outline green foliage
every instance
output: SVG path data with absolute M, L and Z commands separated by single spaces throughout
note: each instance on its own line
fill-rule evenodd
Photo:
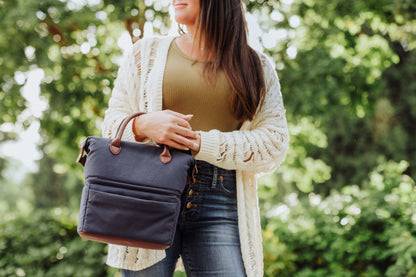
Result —
M 68 216 L 59 216 L 55 214 L 61 214 L 61 209 L 57 208 L 54 213 L 42 211 L 38 211 L 30 216 L 20 216 L 10 219 L 2 219 L 0 223 L 0 276 L 37 276 L 41 277 L 52 276 L 83 276 L 87 277 L 98 276 L 106 276 L 106 267 L 104 264 L 105 246 L 102 244 L 82 240 L 78 235 L 76 231 L 76 222 Z
M 22 167 L 22 163 L 17 160 L 13 159 L 4 159 L 4 166 L 3 171 L 0 176 L 0 213 L 4 218 L 8 213 L 10 211 L 17 211 L 21 212 L 26 215 L 31 212 L 33 208 L 30 202 L 31 202 L 33 196 L 32 192 L 26 183 L 30 178 L 27 176 L 17 174 L 16 172 L 18 168 Z M 2 159 L 0 159 L 0 167 L 1 163 Z
M 403 159 L 409 161 L 411 165 L 407 173 L 413 177 L 416 175 L 415 161 L 416 155 L 416 146 L 413 142 L 416 135 L 416 128 L 414 127 L 416 122 L 416 112 L 415 108 L 416 102 L 416 51 L 402 51 L 401 56 L 400 63 L 393 65 L 383 73 L 384 82 L 387 89 L 382 93 L 384 97 L 377 100 L 379 105 L 374 117 L 375 135 L 377 139 L 377 150 L 384 152 L 389 159 L 399 160 Z
M 308 193 L 314 190 L 314 185 L 327 182 L 331 177 L 331 167 L 329 166 L 323 161 L 317 158 L 312 158 L 309 154 L 313 151 L 324 151 L 328 148 L 327 141 L 327 135 L 320 130 L 320 125 L 319 121 L 314 121 L 310 118 L 304 117 L 294 124 L 289 124 L 289 130 L 291 139 L 290 144 L 291 151 L 288 154 L 283 168 L 279 171 L 285 184 L 291 184 L 292 187 L 297 187 L 301 192 Z M 293 189 L 291 191 L 287 191 L 289 194 Z
M 403 161 L 399 163 L 387 162 L 380 162 L 376 169 L 370 173 L 366 182 L 360 187 L 356 185 L 344 187 L 341 192 L 332 191 L 328 198 L 312 193 L 305 197 L 299 197 L 294 193 L 288 195 L 284 201 L 272 207 L 263 207 L 264 237 L 267 276 L 334 276 L 338 277 L 349 276 L 385 276 L 389 277 L 404 276 L 414 276 L 416 272 L 416 199 L 415 181 L 403 173 L 408 168 L 408 163 Z M 269 192 L 261 188 L 260 197 L 270 197 Z
M 64 276 L 71 277 L 121 277 L 121 273 L 119 269 L 108 267 L 105 263 L 107 249 L 107 245 L 81 239 L 78 235 L 76 229 L 76 221 L 75 214 L 69 214 L 67 209 L 56 208 L 49 210 L 36 210 L 32 213 L 26 214 L 20 212 L 12 216 L 2 217 L 0 220 L 0 276 L 5 277 L 13 276 L 48 277 Z M 177 271 L 174 276 L 178 277 L 186 276 L 184 272 Z
M 15 78 L 15 72 L 22 74 L 40 67 L 45 73 L 41 86 L 42 91 L 41 95 L 49 104 L 41 119 L 41 129 L 44 141 L 49 146 L 42 152 L 59 160 L 68 167 L 76 157 L 76 149 L 80 141 L 87 135 L 99 135 L 99 123 L 103 116 L 118 68 L 117 62 L 121 54 L 117 41 L 123 32 L 128 31 L 133 41 L 143 36 L 145 21 L 153 21 L 155 32 L 167 33 L 167 23 L 169 19 L 167 15 L 167 4 L 151 3 L 146 6 L 143 1 L 98 1 L 93 5 L 71 1 L 57 1 L 53 0 L 41 1 L 32 0 L 28 1 L 16 0 L 12 1 L 0 1 L 0 51 L 4 53 L 0 59 L 0 111 L 0 125 L 6 122 L 18 123 L 26 127 L 39 118 L 28 113 L 21 117 L 22 111 L 27 108 L 28 102 L 19 92 L 27 80 Z M 0 135 L 0 142 L 6 138 Z
M 411 142 L 415 135 L 414 99 L 416 82 L 415 76 L 416 26 L 415 6 L 414 1 L 340 1 L 295 0 L 290 7 L 285 1 L 262 1 L 247 1 L 247 8 L 259 17 L 261 28 L 267 33 L 260 39 L 264 40 L 279 36 L 275 45 L 268 43 L 265 51 L 276 61 L 289 122 L 298 129 L 305 119 L 314 125 L 315 132 L 321 132 L 325 138 L 325 146 L 317 145 L 304 134 L 310 133 L 310 128 L 304 125 L 301 132 L 292 133 L 290 150 L 294 152 L 285 163 L 283 183 L 279 181 L 279 186 L 296 188 L 301 191 L 328 194 L 332 188 L 341 189 L 344 185 L 361 184 L 370 170 L 376 166 L 380 155 L 396 161 L 407 160 L 410 165 L 406 173 L 416 179 L 416 157 L 415 146 Z M 294 47 L 298 51 L 294 59 L 286 50 Z M 309 177 L 319 175 L 323 177 L 316 180 Z M 297 17 L 299 23 L 292 24 Z
M 362 0 L 340 1 L 294 0 L 292 5 L 280 0 L 245 0 L 247 10 L 255 16 L 265 34 L 259 41 L 265 45 L 265 50 L 276 62 L 289 122 L 291 140 L 290 151 L 284 164 L 277 173 L 260 178 L 260 203 L 264 212 L 262 224 L 265 244 L 266 276 L 415 276 L 415 228 L 414 183 L 405 174 L 416 179 L 416 147 L 414 143 L 416 116 L 416 6 L 415 1 Z M 82 183 L 82 169 L 74 163 L 79 142 L 87 135 L 100 135 L 99 129 L 117 71 L 121 51 L 118 39 L 125 32 L 134 41 L 143 36 L 145 23 L 152 23 L 155 34 L 167 34 L 169 26 L 168 1 L 128 1 L 102 0 L 80 5 L 80 1 L 32 0 L 0 0 L 0 126 L 8 124 L 0 133 L 0 143 L 17 139 L 18 135 L 10 129 L 10 123 L 26 128 L 40 120 L 42 141 L 40 147 L 43 157 L 39 164 L 39 171 L 26 177 L 13 176 L 20 165 L 0 155 L 0 212 L 5 215 L 0 226 L 0 276 L 26 275 L 31 276 L 117 276 L 119 271 L 102 266 L 105 248 L 101 245 L 80 240 L 76 234 L 73 220 L 65 216 L 59 217 L 41 210 L 61 206 L 77 211 Z M 23 86 L 28 83 L 28 71 L 43 69 L 44 75 L 41 84 L 41 98 L 48 106 L 41 116 L 31 113 L 28 97 L 22 93 Z M 409 166 L 380 161 L 380 157 L 398 162 L 405 159 Z M 7 219 L 12 210 L 23 214 L 15 219 Z M 297 49 L 297 56 L 289 55 L 287 49 Z M 267 38 L 276 39 L 276 43 L 267 43 Z M 298 17 L 299 25 L 292 23 Z
M 68 182 L 76 176 L 62 174 L 60 171 L 59 164 L 55 160 L 48 156 L 47 156 L 40 160 L 39 163 L 40 170 L 37 172 L 30 175 L 30 181 L 28 186 L 36 197 L 34 200 L 34 209 L 46 209 L 56 207 L 63 204 L 69 205 L 71 196 L 76 199 L 77 203 L 75 207 L 79 206 L 80 197 L 75 197 L 82 189 L 83 182 L 81 179 L 77 179 L 77 185 L 72 191 L 68 183 Z

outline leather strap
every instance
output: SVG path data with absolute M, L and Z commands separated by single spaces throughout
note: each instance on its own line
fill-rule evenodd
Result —
M 110 147 L 110 151 L 115 155 L 119 154 L 121 150 L 121 138 L 128 123 L 134 118 L 142 115 L 146 113 L 143 112 L 139 112 L 141 113 L 135 113 L 129 116 L 123 120 L 118 130 L 116 137 L 111 143 Z
M 110 145 L 110 150 L 113 155 L 116 155 L 120 153 L 121 149 L 121 139 L 125 129 L 127 125 L 133 118 L 146 114 L 145 112 L 139 112 L 131 115 L 124 119 L 121 124 L 117 133 L 117 135 L 115 139 L 113 139 Z M 160 159 L 162 163 L 166 164 L 170 162 L 172 158 L 169 149 L 167 145 L 160 145 L 164 147 L 163 151 L 160 155 Z M 80 148 L 80 152 L 76 161 L 77 162 L 84 166 L 87 158 L 87 156 L 85 152 L 85 147 L 86 141 L 85 141 L 81 144 Z
M 116 137 L 111 143 L 110 146 L 110 150 L 113 155 L 116 155 L 120 153 L 121 149 L 121 139 L 125 129 L 127 125 L 133 118 L 146 114 L 145 112 L 139 112 L 131 115 L 124 119 L 120 127 Z M 169 149 L 167 145 L 163 145 L 164 149 L 162 153 L 160 155 L 160 159 L 162 163 L 166 164 L 170 162 L 172 158 Z

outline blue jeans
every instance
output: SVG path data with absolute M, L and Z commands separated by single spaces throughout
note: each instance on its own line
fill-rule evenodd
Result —
M 166 258 L 154 265 L 141 271 L 122 270 L 122 277 L 173 277 L 176 264 L 180 254 L 184 263 L 186 273 L 188 277 L 203 277 L 207 276 L 224 277 L 242 277 L 246 276 L 240 247 L 236 193 L 236 179 L 234 170 L 226 170 L 201 161 L 197 161 L 197 167 L 198 171 L 195 175 L 195 182 L 187 186 L 182 196 L 182 206 L 173 245 L 166 250 Z

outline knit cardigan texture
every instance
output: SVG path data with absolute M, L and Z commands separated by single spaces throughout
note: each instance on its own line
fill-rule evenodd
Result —
M 258 53 L 263 67 L 266 88 L 266 92 L 264 100 L 257 110 L 253 120 L 244 122 L 239 130 L 228 132 L 221 132 L 217 130 L 211 130 L 207 132 L 201 132 L 201 144 L 199 152 L 195 158 L 223 168 L 236 170 L 238 221 L 241 250 L 247 277 L 256 277 L 263 276 L 263 259 L 261 230 L 257 191 L 256 174 L 264 172 L 272 172 L 282 163 L 287 153 L 289 139 L 285 112 L 278 78 L 275 70 L 268 58 L 263 53 Z M 120 66 L 103 123 L 102 136 L 114 138 L 123 119 L 132 113 L 140 111 L 151 112 L 162 110 L 162 91 L 163 77 L 168 51 L 174 37 L 156 37 L 141 39 L 135 43 Z M 131 270 L 140 270 L 148 267 L 165 258 L 165 250 L 153 250 L 113 245 L 109 245 L 107 264 L 113 267 Z M 126 128 L 122 140 L 135 141 L 131 121 Z

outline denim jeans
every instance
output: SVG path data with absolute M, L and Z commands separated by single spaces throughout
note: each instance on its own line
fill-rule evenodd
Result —
M 236 193 L 236 179 L 234 170 L 226 170 L 201 161 L 197 161 L 197 171 L 195 175 L 195 182 L 187 186 L 182 196 L 182 206 L 173 245 L 166 250 L 166 258 L 151 267 L 138 271 L 122 270 L 122 277 L 172 277 L 180 254 L 183 260 L 187 277 L 203 277 L 207 276 L 224 277 L 242 277 L 246 276 L 240 247 Z

